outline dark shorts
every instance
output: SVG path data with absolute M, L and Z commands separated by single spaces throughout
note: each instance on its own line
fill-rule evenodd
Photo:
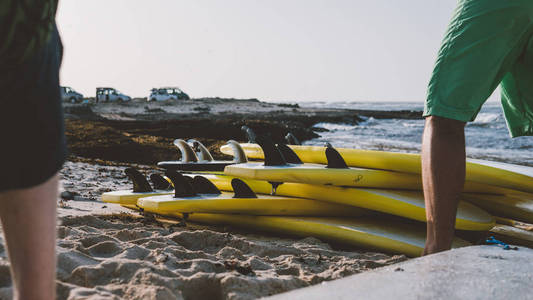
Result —
M 28 60 L 17 66 L 0 66 L 0 136 L 1 140 L 0 149 L 0 191 L 32 187 L 45 182 L 61 169 L 66 157 L 66 147 L 62 106 L 60 98 L 59 81 L 59 71 L 62 53 L 62 47 L 59 35 L 56 30 L 47 44 Z

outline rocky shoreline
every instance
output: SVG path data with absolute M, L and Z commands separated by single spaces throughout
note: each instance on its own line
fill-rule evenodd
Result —
M 281 104 L 261 102 L 255 99 L 244 100 L 234 99 L 207 98 L 176 102 L 145 102 L 141 100 L 135 100 L 129 103 L 65 104 L 66 132 L 69 149 L 72 156 L 95 160 L 153 165 L 158 161 L 175 159 L 179 158 L 172 141 L 177 138 L 196 138 L 207 146 L 218 160 L 226 157 L 217 149 L 229 139 L 245 142 L 246 138 L 241 128 L 244 124 L 259 134 L 269 133 L 275 142 L 282 142 L 285 135 L 289 132 L 293 133 L 301 142 L 318 137 L 318 133 L 327 129 L 316 127 L 317 123 L 357 124 L 366 118 L 384 119 L 388 118 L 409 119 L 420 119 L 422 111 L 386 111 L 335 109 L 302 108 L 295 104 Z

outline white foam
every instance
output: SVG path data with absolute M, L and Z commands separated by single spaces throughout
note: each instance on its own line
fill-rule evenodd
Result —
M 342 123 L 341 124 L 327 123 L 317 123 L 319 124 L 315 124 L 314 127 L 318 127 L 326 129 L 330 131 L 347 131 L 352 130 L 356 127 L 354 125 Z

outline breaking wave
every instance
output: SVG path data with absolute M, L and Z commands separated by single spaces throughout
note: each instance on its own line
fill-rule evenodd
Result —
M 305 142 L 309 145 L 323 145 L 326 141 L 337 147 L 353 148 L 399 152 L 420 152 L 424 120 L 383 119 L 365 118 L 358 125 L 344 124 L 320 123 L 314 126 L 330 130 L 326 132 L 317 132 L 321 137 Z M 513 163 L 533 166 L 533 156 L 530 155 L 533 148 L 533 137 L 510 138 L 500 106 L 494 105 L 485 105 L 474 122 L 470 122 L 465 128 L 467 157 Z M 391 106 L 390 104 L 373 104 L 372 108 L 376 110 L 385 110 Z M 400 106 L 400 109 L 408 109 L 413 105 L 407 104 L 405 108 Z

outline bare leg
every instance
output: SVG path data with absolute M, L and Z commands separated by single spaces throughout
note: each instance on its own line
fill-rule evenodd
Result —
M 10 261 L 13 284 L 14 299 L 55 299 L 55 279 L 56 257 L 55 253 L 56 237 L 56 212 L 58 192 L 58 176 L 54 175 L 51 179 L 40 185 L 26 189 L 16 190 L 0 193 L 0 214 Z
M 427 225 L 427 239 L 423 255 L 430 254 L 450 249 L 453 240 L 456 215 L 460 194 L 463 188 L 465 179 L 465 151 L 464 122 L 433 116 L 426 119 L 422 148 L 422 175 L 426 209 Z

